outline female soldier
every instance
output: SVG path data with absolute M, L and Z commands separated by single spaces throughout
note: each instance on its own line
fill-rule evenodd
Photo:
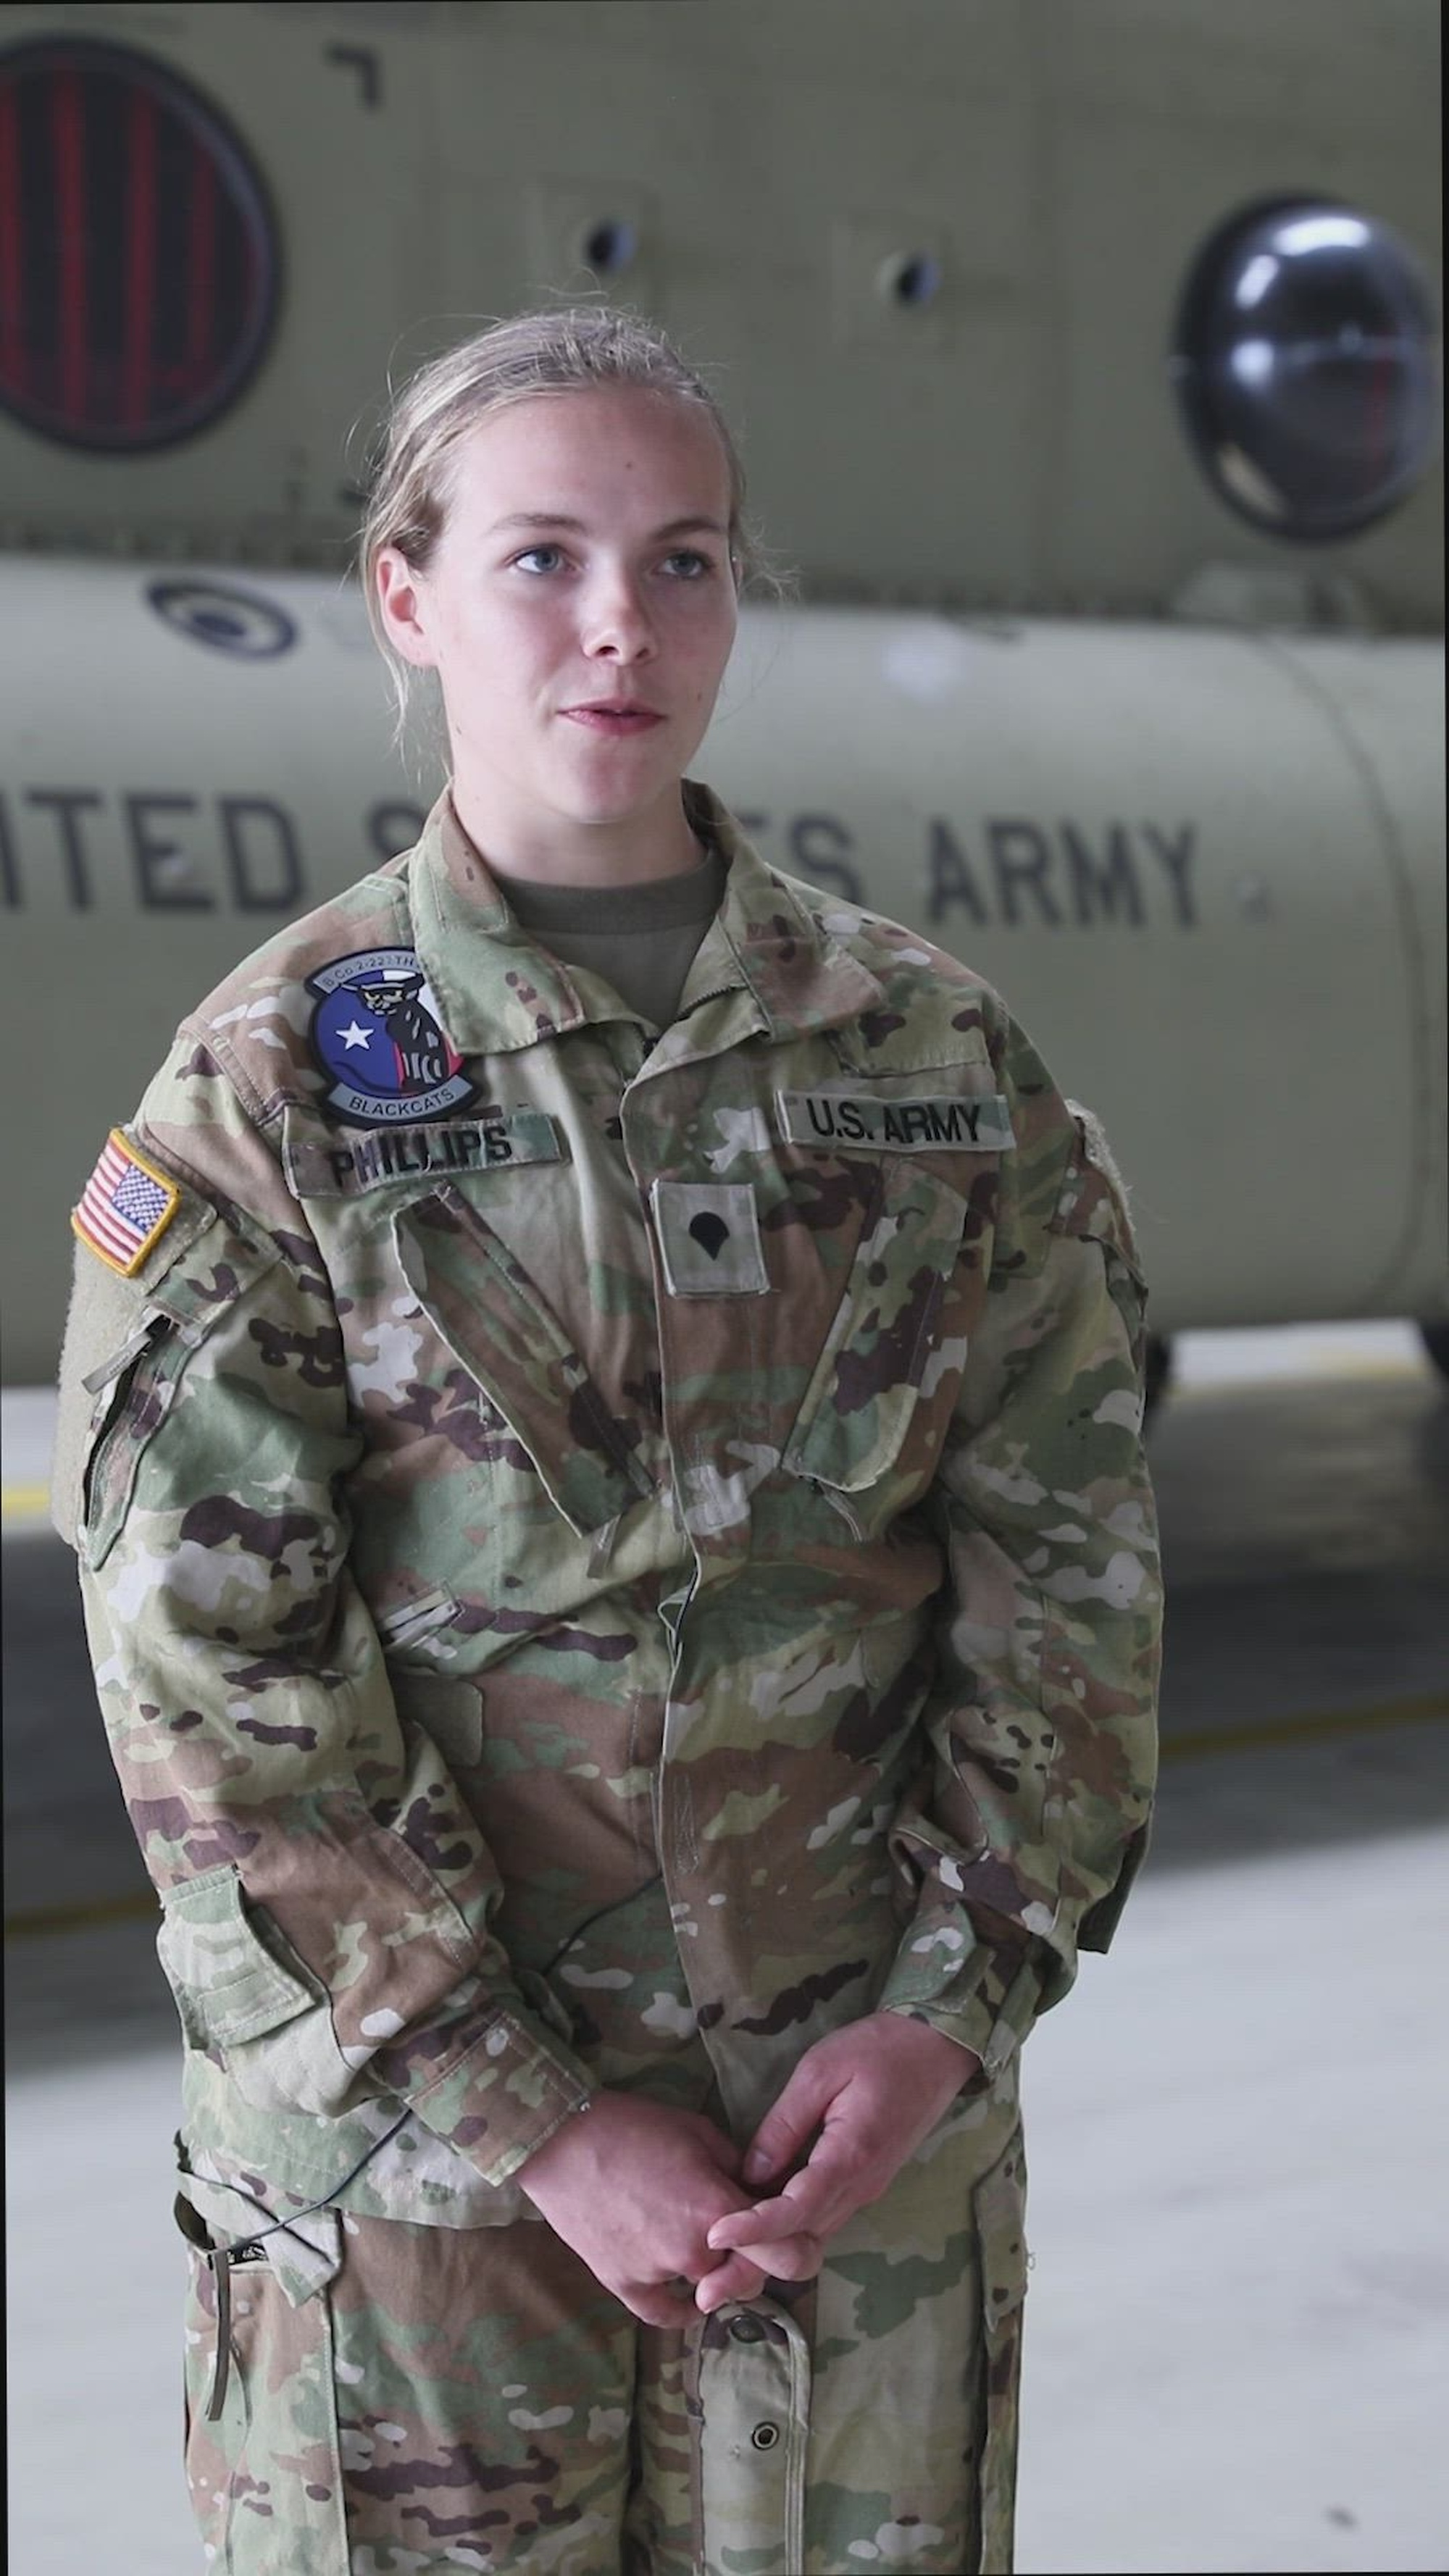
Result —
M 1015 2047 L 1113 1923 L 1145 1832 L 1160 1598 L 1140 1434 L 1143 1291 L 1111 1159 L 985 984 L 911 934 L 767 869 L 689 767 L 729 657 L 747 549 L 736 455 L 711 395 L 651 328 L 600 309 L 515 319 L 425 368 L 398 403 L 365 534 L 364 580 L 385 651 L 440 678 L 452 774 L 417 846 L 267 944 L 190 1017 L 130 1126 L 114 1131 L 79 1208 L 62 1463 L 111 1744 L 164 1912 L 159 1942 L 187 2041 L 178 2216 L 192 2247 L 187 2466 L 203 2534 L 235 2576 L 546 2570 L 553 2576 L 1009 2567 L 1023 2243 Z

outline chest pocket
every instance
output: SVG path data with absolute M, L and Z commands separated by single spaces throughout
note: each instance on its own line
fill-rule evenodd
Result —
M 959 1192 L 924 1163 L 893 1156 L 882 1158 L 877 1194 L 862 1233 L 847 1285 L 806 1392 L 783 1458 L 785 1470 L 842 1495 L 862 1494 L 886 1476 L 899 1457 L 928 1374 L 953 1356 L 941 1347 L 936 1327 L 964 1234 L 968 1205 Z
M 655 1489 L 622 1424 L 616 1420 L 580 1356 L 528 1273 L 459 1190 L 446 1184 L 394 1214 L 393 1227 L 400 1263 L 426 1317 L 523 1446 L 556 1507 L 580 1535 L 601 1530 Z

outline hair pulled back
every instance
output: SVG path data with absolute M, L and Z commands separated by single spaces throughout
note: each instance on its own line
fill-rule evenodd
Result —
M 380 618 L 375 571 L 381 550 L 395 546 L 415 570 L 426 571 L 444 525 L 453 455 L 460 441 L 486 417 L 507 406 L 547 395 L 621 385 L 668 394 L 705 412 L 721 445 L 729 475 L 729 549 L 738 585 L 762 576 L 767 586 L 777 587 L 745 517 L 745 478 L 736 445 L 715 394 L 661 330 L 633 313 L 600 304 L 528 312 L 493 323 L 418 369 L 394 397 L 361 533 L 360 569 L 369 624 L 391 674 L 398 710 L 398 734 L 406 724 L 411 669 L 393 650 Z

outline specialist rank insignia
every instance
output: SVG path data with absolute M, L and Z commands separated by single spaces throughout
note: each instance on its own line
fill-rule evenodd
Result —
M 407 1122 L 471 1104 L 478 1088 L 461 1072 L 462 1060 L 443 1032 L 436 1003 L 416 952 L 401 947 L 360 951 L 336 960 L 307 979 L 307 989 L 317 998 L 309 1035 L 313 1052 L 333 1083 L 326 1096 L 329 1104 L 349 1120 L 378 1125 Z

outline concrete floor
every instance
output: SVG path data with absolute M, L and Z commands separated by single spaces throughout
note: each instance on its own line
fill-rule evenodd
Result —
M 1018 2559 L 1023 2576 L 1149 2576 L 1149 2571 L 1432 2570 L 1449 2567 L 1449 2472 L 1442 2424 L 1449 2373 L 1449 2246 L 1441 2216 L 1449 2068 L 1435 1950 L 1449 1914 L 1449 1664 L 1442 1574 L 1449 1559 L 1449 1404 L 1405 1327 L 1186 1337 L 1153 1441 L 1170 1595 L 1161 1816 L 1156 1845 L 1109 1961 L 1089 1960 L 1075 1995 L 1033 2037 L 1026 2062 L 1032 2237 Z M 179 2478 L 178 2246 L 170 2220 L 169 2140 L 176 2116 L 175 2026 L 146 1923 L 133 1917 L 138 1872 L 104 1765 L 64 1554 L 47 1538 L 16 1535 L 7 1542 L 7 1696 L 11 2562 L 23 2576 L 186 2576 L 203 2565 Z M 44 1470 L 7 1453 L 7 1499 Z M 104 1917 L 63 1928 L 86 1905 Z

